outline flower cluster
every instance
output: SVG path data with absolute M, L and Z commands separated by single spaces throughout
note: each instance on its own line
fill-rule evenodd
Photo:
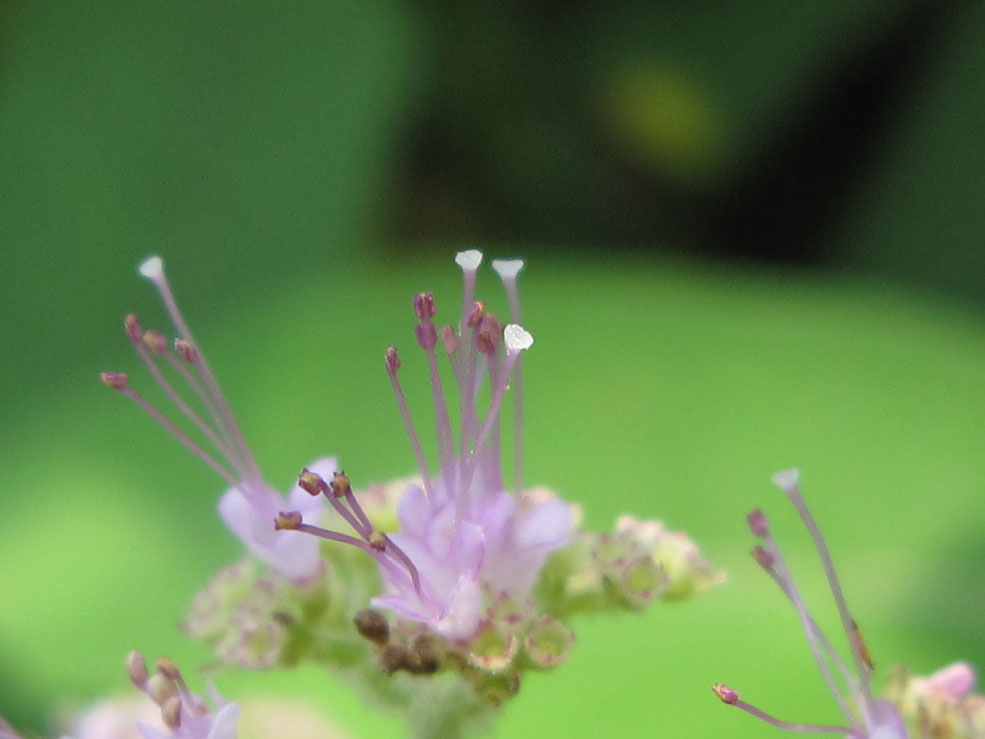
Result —
M 231 485 L 218 505 L 225 524 L 266 567 L 247 560 L 223 570 L 196 598 L 184 626 L 188 634 L 212 644 L 221 664 L 256 669 L 284 667 L 306 660 L 347 671 L 347 680 L 364 682 L 382 702 L 411 708 L 412 717 L 429 715 L 423 705 L 448 703 L 463 719 L 483 715 L 518 691 L 524 671 L 552 669 L 567 660 L 576 638 L 563 619 L 576 612 L 643 608 L 657 599 L 680 600 L 721 581 L 686 534 L 667 531 L 662 523 L 622 517 L 611 534 L 580 530 L 580 509 L 543 487 L 524 488 L 522 470 L 522 355 L 533 346 L 533 336 L 522 326 L 517 281 L 522 261 L 493 261 L 506 293 L 511 320 L 503 322 L 474 294 L 482 254 L 473 250 L 456 255 L 465 288 L 452 322 L 438 326 L 435 296 L 428 291 L 413 296 L 414 335 L 426 362 L 436 422 L 437 467 L 430 465 L 399 379 L 402 357 L 393 345 L 384 352 L 384 363 L 418 468 L 416 477 L 356 491 L 334 458 L 321 459 L 305 468 L 285 499 L 264 481 L 215 377 L 178 308 L 159 257 L 148 259 L 138 270 L 155 285 L 178 333 L 172 344 L 157 330 L 144 331 L 135 315 L 127 316 L 124 330 L 147 369 L 201 443 L 134 389 L 125 373 L 105 372 L 101 380 L 133 401 Z M 504 480 L 500 417 L 508 396 L 512 397 L 512 476 Z M 449 716 L 433 715 L 418 733 L 432 735 L 449 729 Z M 450 366 L 453 392 L 448 392 L 439 363 L 442 354 Z M 442 701 L 429 700 L 429 692 L 442 692 Z M 449 688 L 460 698 L 448 702 Z

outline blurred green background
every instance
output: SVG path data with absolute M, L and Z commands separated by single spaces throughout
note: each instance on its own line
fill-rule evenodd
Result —
M 985 666 L 980 626 L 985 600 L 985 388 L 985 172 L 982 137 L 985 5 L 953 2 L 703 3 L 501 3 L 484 6 L 430 2 L 44 4 L 12 1 L 0 6 L 0 293 L 4 315 L 0 367 L 0 713 L 23 729 L 51 735 L 53 715 L 125 686 L 121 657 L 131 648 L 172 656 L 188 668 L 209 658 L 175 628 L 195 590 L 241 551 L 213 512 L 222 484 L 147 419 L 95 381 L 100 369 L 126 370 L 147 387 L 119 323 L 130 309 L 163 329 L 163 310 L 133 268 L 149 253 L 163 254 L 178 295 L 271 482 L 285 488 L 300 466 L 325 453 L 337 453 L 358 485 L 407 473 L 414 466 L 380 361 L 385 344 L 412 345 L 409 295 L 433 288 L 442 307 L 460 299 L 452 253 L 465 246 L 529 260 L 521 282 L 526 323 L 538 342 L 526 361 L 527 476 L 585 504 L 587 524 L 604 529 L 624 511 L 690 531 L 730 580 L 692 603 L 574 624 L 580 640 L 571 661 L 553 674 L 531 677 L 497 727 L 500 736 L 767 736 L 771 730 L 718 705 L 708 686 L 726 680 L 751 700 L 794 720 L 833 721 L 836 710 L 813 669 L 791 608 L 748 559 L 744 513 L 763 505 L 824 623 L 835 622 L 808 539 L 767 479 L 776 470 L 797 464 L 876 662 L 928 671 L 961 657 Z M 306 669 L 297 675 L 227 675 L 219 683 L 229 697 L 276 691 L 310 697 L 357 736 L 393 736 L 401 723 L 369 709 L 333 678 Z M 424 374 L 406 373 L 413 407 L 428 408 Z M 490 273 L 480 291 L 503 304 Z

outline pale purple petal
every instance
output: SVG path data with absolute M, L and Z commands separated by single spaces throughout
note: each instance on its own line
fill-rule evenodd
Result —
M 431 512 L 431 507 L 422 488 L 416 485 L 409 485 L 403 493 L 398 504 L 397 513 L 401 526 L 402 531 L 412 536 L 423 537 Z
M 240 708 L 236 703 L 231 703 L 224 706 L 214 718 L 211 729 L 208 734 L 207 739 L 236 739 L 237 735 L 237 726 L 240 713 Z

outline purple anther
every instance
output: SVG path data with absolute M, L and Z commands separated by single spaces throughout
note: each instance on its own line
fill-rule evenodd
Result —
M 131 341 L 136 342 L 140 341 L 142 338 L 143 330 L 138 318 L 136 315 L 131 313 L 127 315 L 124 322 L 125 330 Z
M 433 292 L 429 292 L 419 293 L 414 296 L 414 311 L 417 318 L 423 321 L 434 317 L 436 313 L 436 307 L 434 301 Z
M 169 346 L 167 338 L 161 333 L 155 330 L 147 330 L 143 336 L 143 342 L 154 354 L 161 355 L 167 354 Z
M 127 387 L 128 381 L 128 377 L 125 373 L 111 372 L 101 372 L 99 377 L 102 382 L 108 386 L 116 390 L 121 390 Z
M 393 346 L 388 346 L 385 352 L 385 362 L 388 373 L 394 376 L 401 365 L 401 363 L 397 348 Z
M 753 535 L 760 538 L 766 536 L 769 532 L 769 526 L 767 518 L 761 509 L 756 509 L 747 514 L 747 522 L 750 530 Z
M 437 343 L 437 332 L 435 326 L 432 322 L 428 321 L 414 325 L 415 335 L 420 346 L 427 351 L 433 350 Z

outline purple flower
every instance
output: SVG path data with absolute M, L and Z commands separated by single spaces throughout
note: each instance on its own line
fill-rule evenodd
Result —
M 569 505 L 543 489 L 523 492 L 521 480 L 521 387 L 520 356 L 534 340 L 519 324 L 520 311 L 516 280 L 522 261 L 493 261 L 505 286 L 513 322 L 505 326 L 474 297 L 476 273 L 483 256 L 475 250 L 459 253 L 455 259 L 464 273 L 464 293 L 458 325 L 435 326 L 436 304 L 430 292 L 414 296 L 415 336 L 426 357 L 433 397 L 440 468 L 435 475 L 430 471 L 397 375 L 402 362 L 395 347 L 386 350 L 385 363 L 419 468 L 421 482 L 407 486 L 397 506 L 401 532 L 385 535 L 372 528 L 348 487 L 348 481 L 330 485 L 311 478 L 301 481 L 313 492 L 323 492 L 359 535 L 360 539 L 302 524 L 297 516 L 282 520 L 282 525 L 362 547 L 379 561 L 385 592 L 373 599 L 372 604 L 429 627 L 448 639 L 467 639 L 476 633 L 489 602 L 505 596 L 521 600 L 527 597 L 549 553 L 569 542 L 574 520 Z M 514 389 L 514 475 L 512 493 L 502 479 L 500 412 L 510 383 Z M 439 346 L 449 359 L 454 374 L 459 416 L 457 435 L 452 425 L 437 356 Z M 479 408 L 480 387 L 489 379 L 489 404 Z
M 101 372 L 101 381 L 130 398 L 231 485 L 219 502 L 219 511 L 225 523 L 255 556 L 295 581 L 303 581 L 320 573 L 322 567 L 317 540 L 293 533 L 274 530 L 274 521 L 281 510 L 294 509 L 314 520 L 324 508 L 323 503 L 312 498 L 295 484 L 286 500 L 266 483 L 211 369 L 178 309 L 159 257 L 151 257 L 140 265 L 139 273 L 155 285 L 178 333 L 172 347 L 162 333 L 155 330 L 144 331 L 136 315 L 130 313 L 125 320 L 125 330 L 138 354 L 160 387 L 185 418 L 210 444 L 214 452 L 209 452 L 130 386 L 127 375 L 115 372 Z M 167 364 L 205 412 L 205 418 L 186 401 L 158 365 Z M 329 475 L 336 467 L 335 459 L 323 459 L 311 467 Z
M 772 479 L 785 493 L 796 509 L 811 535 L 820 558 L 841 619 L 852 657 L 851 666 L 847 665 L 820 629 L 807 607 L 771 534 L 766 516 L 758 509 L 748 515 L 750 531 L 763 542 L 752 551 L 757 563 L 770 575 L 794 606 L 818 667 L 844 717 L 846 725 L 838 726 L 790 723 L 776 718 L 739 698 L 739 693 L 725 685 L 714 685 L 714 692 L 725 703 L 736 707 L 776 727 L 800 733 L 838 733 L 849 739 L 907 739 L 908 735 L 905 724 L 896 706 L 889 701 L 872 696 L 870 681 L 872 663 L 857 626 L 849 612 L 828 550 L 817 525 L 798 488 L 799 471 L 794 469 L 777 473 Z

